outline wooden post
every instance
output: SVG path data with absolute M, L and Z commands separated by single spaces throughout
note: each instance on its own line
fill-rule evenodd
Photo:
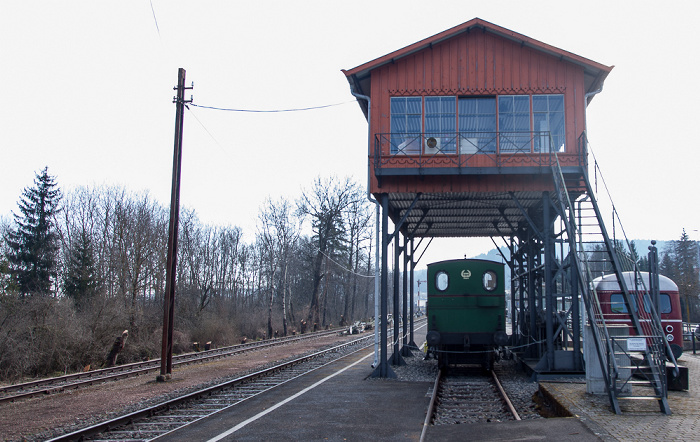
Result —
M 164 312 L 160 374 L 157 378 L 158 381 L 164 381 L 171 377 L 172 373 L 173 323 L 174 317 L 175 285 L 177 261 L 177 247 L 179 216 L 180 181 L 181 171 L 182 145 L 184 110 L 185 106 L 184 93 L 186 89 L 192 89 L 185 87 L 185 77 L 186 73 L 183 68 L 179 68 L 178 75 L 177 95 L 174 99 L 176 106 L 175 135 L 174 145 L 170 216 L 168 246 L 166 265 L 166 284 L 164 300 Z

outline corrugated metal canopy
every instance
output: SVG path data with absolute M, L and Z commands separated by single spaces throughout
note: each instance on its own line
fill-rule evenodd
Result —
M 505 192 L 501 193 L 476 194 L 462 193 L 421 194 L 411 193 L 389 193 L 389 215 L 395 224 L 406 217 L 400 229 L 405 235 L 419 237 L 506 237 L 515 236 L 519 228 L 527 226 L 530 218 L 536 225 L 541 225 L 543 201 L 543 192 Z

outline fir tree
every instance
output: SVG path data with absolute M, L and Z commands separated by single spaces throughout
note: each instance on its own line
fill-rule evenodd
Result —
M 72 298 L 77 308 L 80 310 L 93 298 L 97 291 L 98 285 L 94 260 L 94 254 L 91 240 L 87 232 L 84 229 L 77 240 L 71 247 L 69 260 L 67 264 L 63 282 L 63 287 L 65 295 Z
M 684 228 L 680 240 L 674 242 L 674 246 L 675 262 L 677 270 L 677 274 L 674 280 L 678 286 L 681 299 L 685 301 L 686 314 L 685 321 L 694 321 L 698 300 L 698 294 L 700 290 L 700 285 L 697 272 L 698 258 L 698 251 L 697 242 L 690 240 Z
M 8 263 L 11 280 L 11 284 L 15 284 L 20 296 L 35 295 L 45 296 L 51 294 L 52 281 L 56 279 L 58 239 L 55 229 L 55 216 L 58 212 L 61 193 L 53 177 L 48 174 L 48 168 L 45 167 L 42 172 L 36 175 L 34 182 L 34 187 L 25 188 L 19 204 L 21 215 L 14 214 L 15 228 L 9 230 L 5 237 L 7 245 L 6 259 Z

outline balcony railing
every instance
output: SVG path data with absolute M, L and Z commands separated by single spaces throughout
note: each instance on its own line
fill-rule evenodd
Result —
M 494 170 L 507 167 L 548 167 L 554 164 L 556 154 L 565 165 L 585 165 L 585 143 L 579 142 L 574 152 L 565 152 L 563 144 L 557 146 L 550 132 L 505 132 L 431 133 L 400 134 L 384 133 L 375 134 L 374 165 L 376 175 L 435 174 L 459 174 L 500 173 Z M 511 173 L 517 171 L 510 168 Z

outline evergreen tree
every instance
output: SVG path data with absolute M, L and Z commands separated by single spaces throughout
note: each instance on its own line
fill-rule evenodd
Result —
M 78 240 L 71 246 L 69 261 L 66 266 L 66 271 L 63 282 L 64 294 L 72 299 L 79 310 L 85 307 L 86 303 L 92 299 L 96 293 L 98 288 L 98 280 L 96 274 L 92 242 L 87 232 L 83 229 Z
M 19 205 L 21 215 L 14 214 L 15 228 L 9 230 L 5 237 L 7 246 L 6 257 L 8 262 L 11 279 L 11 284 L 15 284 L 21 297 L 29 295 L 50 295 L 52 282 L 56 278 L 58 243 L 58 238 L 55 229 L 55 216 L 58 212 L 61 193 L 53 177 L 48 174 L 48 168 L 45 167 L 42 172 L 36 175 L 34 182 L 34 187 L 24 189 Z
M 698 259 L 698 250 L 697 243 L 689 238 L 684 228 L 680 240 L 674 242 L 674 251 L 676 264 L 677 274 L 674 280 L 678 286 L 681 299 L 685 301 L 685 316 L 684 320 L 689 321 L 694 320 L 698 302 L 698 294 L 700 291 L 700 284 L 697 271 Z
M 660 256 L 659 269 L 659 273 L 675 281 L 677 273 L 677 269 L 675 265 L 675 259 L 673 251 L 668 249 Z

